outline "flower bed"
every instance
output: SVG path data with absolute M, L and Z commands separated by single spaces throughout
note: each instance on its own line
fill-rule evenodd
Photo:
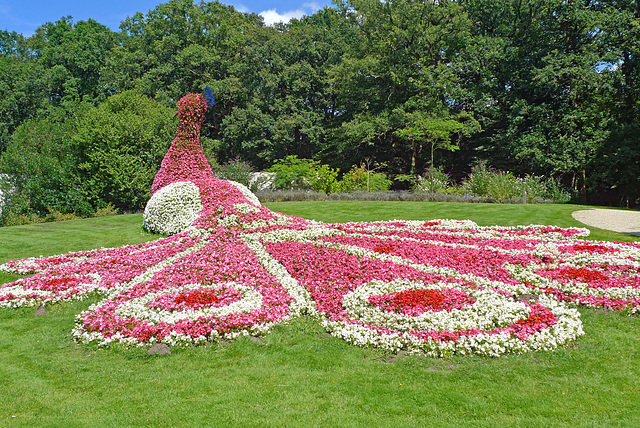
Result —
M 201 237 L 197 234 L 183 233 L 152 242 L 111 249 L 105 249 L 77 252 L 60 256 L 24 259 L 19 261 L 12 261 L 0 266 L 1 271 L 17 274 L 35 274 L 31 277 L 20 279 L 12 283 L 0 285 L 0 307 L 15 307 L 54 303 L 66 300 L 81 300 L 90 293 L 97 292 L 107 295 L 120 288 L 127 287 L 139 277 L 174 261 L 197 245 Z
M 204 236 L 198 246 L 181 257 L 179 261 L 165 266 L 134 282 L 124 289 L 79 315 L 74 335 L 81 342 L 96 342 L 101 345 L 117 342 L 131 345 L 160 342 L 171 344 L 195 344 L 233 338 L 243 334 L 259 335 L 265 333 L 273 324 L 288 319 L 293 298 L 274 276 L 268 273 L 252 251 L 242 240 L 222 228 L 215 233 Z
M 380 347 L 394 351 L 401 349 L 436 356 L 446 356 L 456 353 L 466 354 L 471 353 L 494 356 L 533 350 L 550 349 L 573 340 L 583 333 L 578 311 L 567 308 L 553 297 L 542 293 L 535 294 L 536 303 L 525 302 L 519 297 L 531 292 L 526 286 L 519 284 L 511 285 L 491 278 L 475 277 L 452 270 L 435 268 L 356 246 L 341 248 L 321 246 L 322 240 L 310 243 L 287 240 L 265 244 L 266 248 L 309 293 L 315 304 L 324 326 L 333 334 L 358 345 Z
M 0 270 L 33 276 L 0 286 L 0 307 L 29 306 L 83 298 L 92 293 L 101 293 L 105 299 L 78 315 L 73 333 L 78 342 L 138 346 L 159 342 L 175 345 L 201 344 L 246 335 L 264 335 L 273 325 L 301 315 L 315 316 L 332 335 L 357 345 L 443 356 L 459 353 L 495 356 L 511 353 L 550 349 L 568 344 L 584 333 L 578 311 L 571 306 L 602 307 L 634 313 L 640 312 L 640 245 L 582 241 L 588 230 L 550 226 L 480 227 L 470 221 L 445 220 L 323 224 L 266 210 L 245 188 L 213 177 L 198 143 L 200 125 L 206 106 L 199 95 L 191 95 L 180 101 L 178 133 L 153 184 L 153 195 L 145 215 L 145 225 L 152 230 L 175 235 L 144 244 L 8 262 Z

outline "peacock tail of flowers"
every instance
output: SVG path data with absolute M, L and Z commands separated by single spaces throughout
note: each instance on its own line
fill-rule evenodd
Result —
M 180 100 L 177 114 L 180 119 L 176 135 L 156 177 L 144 217 L 145 228 L 168 236 L 143 244 L 7 262 L 0 270 L 30 276 L 0 286 L 0 307 L 21 307 L 83 299 L 88 295 L 102 294 L 103 300 L 79 314 L 72 334 L 78 342 L 140 346 L 160 342 L 176 346 L 209 343 L 244 335 L 265 335 L 273 326 L 299 316 L 312 315 L 332 334 L 356 345 L 442 356 L 461 354 L 499 355 L 551 349 L 571 343 L 584 333 L 577 306 L 610 308 L 636 314 L 640 309 L 640 244 L 583 241 L 588 230 L 550 226 L 481 227 L 470 221 L 440 220 L 326 224 L 276 213 L 262 206 L 250 191 L 237 183 L 215 179 L 200 145 L 200 130 L 208 105 L 202 95 L 190 94 Z

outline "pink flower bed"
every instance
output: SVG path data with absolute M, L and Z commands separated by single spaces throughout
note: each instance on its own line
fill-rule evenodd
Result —
M 202 238 L 198 245 L 182 256 L 179 260 L 153 272 L 142 280 L 115 294 L 80 315 L 74 334 L 79 340 L 87 342 L 92 341 L 105 345 L 115 341 L 128 344 L 163 342 L 171 344 L 194 343 L 233 338 L 241 334 L 261 334 L 273 324 L 287 319 L 290 313 L 290 304 L 293 299 L 275 277 L 266 271 L 256 256 L 243 241 L 222 229 Z
M 0 271 L 34 275 L 0 286 L 0 307 L 18 307 L 80 299 L 97 292 L 105 298 L 78 315 L 73 334 L 78 342 L 137 346 L 160 342 L 175 345 L 201 344 L 244 335 L 264 335 L 272 326 L 296 316 L 313 315 L 333 335 L 357 345 L 424 353 L 433 356 L 464 354 L 499 355 L 549 349 L 568 344 L 584 333 L 578 311 L 570 306 L 604 307 L 636 313 L 640 310 L 640 244 L 582 241 L 588 230 L 550 226 L 480 227 L 469 221 L 446 220 L 324 224 L 275 213 L 253 202 L 231 183 L 214 178 L 199 145 L 200 125 L 207 107 L 201 95 L 192 94 L 180 100 L 178 134 L 164 160 L 152 187 L 152 193 L 178 182 L 190 182 L 197 186 L 202 207 L 191 227 L 181 233 L 144 244 L 8 262 L 0 267 Z

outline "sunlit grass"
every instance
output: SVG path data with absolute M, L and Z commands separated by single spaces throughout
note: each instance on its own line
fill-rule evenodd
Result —
M 379 426 L 492 427 L 498 426 L 547 427 L 640 426 L 640 341 L 640 318 L 581 309 L 586 335 L 566 349 L 499 358 L 457 357 L 446 360 L 391 354 L 377 350 L 359 348 L 328 335 L 314 319 L 304 318 L 277 327 L 259 342 L 244 338 L 225 345 L 174 350 L 171 356 L 147 356 L 146 349 L 100 348 L 75 344 L 70 337 L 75 316 L 96 300 L 54 305 L 46 315 L 35 317 L 33 308 L 0 311 L 0 426 L 63 426 L 67 427 L 142 426 L 256 426 L 324 426 L 357 427 Z M 580 225 L 569 214 L 576 206 L 556 205 L 520 206 L 394 202 L 333 202 L 267 204 L 272 209 L 325 221 L 452 218 L 469 218 L 481 224 L 555 224 L 563 227 Z M 0 229 L 0 261 L 150 240 L 156 237 L 142 232 L 140 214 Z M 598 239 L 629 240 L 636 238 L 594 231 Z M 13 280 L 5 275 L 0 281 Z
M 554 225 L 562 227 L 587 227 L 591 232 L 589 239 L 619 241 L 638 241 L 640 237 L 623 234 L 586 226 L 571 217 L 572 211 L 594 208 L 589 206 L 562 204 L 519 204 L 465 203 L 429 202 L 330 201 L 315 201 L 313 202 L 282 202 L 266 204 L 270 209 L 292 215 L 325 222 L 370 221 L 399 219 L 412 220 L 425 220 L 439 218 L 463 220 L 468 219 L 475 221 L 478 225 L 485 226 L 499 225 L 506 226 L 527 225 L 531 224 Z

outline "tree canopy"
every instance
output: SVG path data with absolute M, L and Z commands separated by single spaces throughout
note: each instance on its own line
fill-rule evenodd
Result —
M 480 163 L 521 174 L 550 175 L 579 191 L 588 202 L 608 204 L 634 204 L 640 201 L 640 2 L 636 0 L 505 0 L 334 0 L 334 5 L 288 23 L 266 26 L 259 15 L 242 13 L 219 2 L 170 0 L 147 12 L 127 17 L 116 33 L 93 19 L 75 22 L 69 17 L 43 24 L 30 38 L 8 30 L 0 31 L 0 152 L 4 152 L 0 173 L 15 176 L 24 165 L 14 159 L 29 135 L 38 135 L 48 146 L 73 143 L 73 152 L 36 151 L 34 156 L 48 156 L 60 165 L 77 165 L 74 173 L 89 204 L 97 207 L 119 192 L 117 183 L 109 181 L 99 163 L 108 157 L 141 156 L 141 164 L 121 163 L 116 169 L 131 168 L 123 180 L 140 184 L 135 194 L 127 194 L 133 209 L 140 206 L 147 180 L 133 170 L 158 168 L 160 149 L 169 143 L 165 117 L 183 95 L 210 87 L 216 100 L 202 128 L 206 154 L 220 162 L 237 157 L 265 170 L 288 156 L 314 160 L 345 172 L 367 159 L 386 165 L 389 178 L 417 172 L 434 163 L 459 180 Z M 116 105 L 138 102 L 145 107 L 135 113 L 127 125 Z

